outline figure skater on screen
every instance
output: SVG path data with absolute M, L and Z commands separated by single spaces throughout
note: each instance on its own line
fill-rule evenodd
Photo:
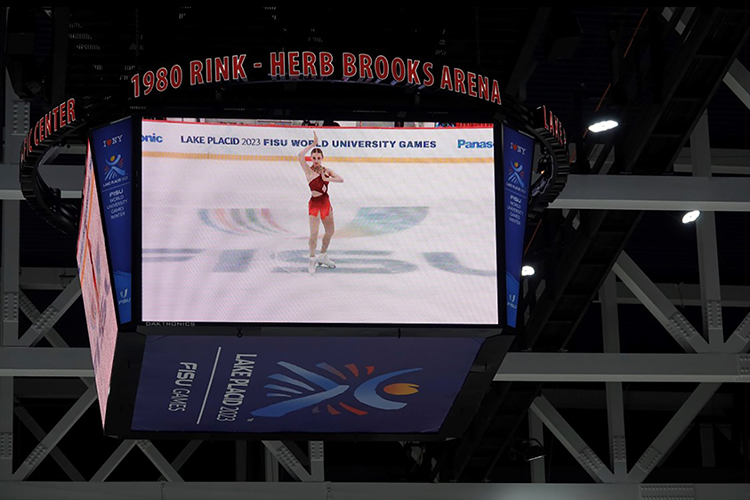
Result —
M 299 162 L 305 174 L 311 193 L 311 197 L 309 201 L 309 219 L 310 227 L 309 248 L 310 252 L 309 263 L 309 273 L 314 273 L 317 265 L 335 268 L 335 264 L 327 257 L 327 251 L 335 229 L 334 224 L 333 210 L 330 203 L 328 192 L 328 182 L 344 183 L 343 178 L 321 164 L 324 156 L 322 150 L 317 147 L 318 141 L 317 135 L 314 131 L 314 142 L 299 152 Z M 316 256 L 317 239 L 321 220 L 325 230 L 322 240 L 321 254 Z M 311 155 L 312 165 L 308 165 L 306 158 L 308 151 Z

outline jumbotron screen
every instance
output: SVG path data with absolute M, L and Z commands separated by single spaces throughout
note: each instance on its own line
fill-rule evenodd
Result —
M 117 338 L 117 323 L 102 221 L 91 149 L 89 144 L 87 150 L 80 225 L 77 247 L 77 261 L 90 344 L 101 416 L 103 424 L 105 419 Z
M 142 321 L 147 322 L 177 322 L 497 325 L 499 321 L 497 266 L 495 168 L 493 127 L 445 128 L 303 127 L 144 120 L 142 124 Z

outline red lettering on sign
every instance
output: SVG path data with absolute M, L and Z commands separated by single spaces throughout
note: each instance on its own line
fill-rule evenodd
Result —
M 67 113 L 69 118 L 69 122 L 71 122 L 75 121 L 75 99 L 70 98 L 67 102 Z
M 270 55 L 271 77 L 282 76 L 286 76 L 285 65 L 285 52 L 274 53 L 273 51 Z
M 455 87 L 455 91 L 466 95 L 466 87 L 464 83 L 465 77 L 463 70 L 456 68 L 454 70 Z
M 493 84 L 491 100 L 494 103 L 501 104 L 501 99 L 498 82 L 497 81 L 493 79 Z
M 375 74 L 379 80 L 384 80 L 388 77 L 389 73 L 389 67 L 388 60 L 384 56 L 380 55 L 375 58 L 374 65 Z
M 453 90 L 453 86 L 451 78 L 450 69 L 448 66 L 443 66 L 442 71 L 441 81 L 440 88 L 443 89 Z
M 490 89 L 488 77 L 484 77 L 479 74 L 478 83 L 478 91 L 479 97 L 485 100 L 490 101 Z
M 68 122 L 67 123 L 65 104 L 61 104 L 60 106 L 59 104 L 59 111 L 60 123 L 61 127 L 62 127 L 66 126 Z
M 302 53 L 302 74 L 305 76 L 317 76 L 317 70 L 315 65 L 316 59 L 315 53 L 310 52 L 306 51 Z
M 205 79 L 206 83 L 211 83 L 213 80 L 212 59 L 208 58 L 205 61 L 205 75 L 206 75 Z
M 321 68 L 320 75 L 322 77 L 326 77 L 332 75 L 334 70 L 332 62 L 333 58 L 332 54 L 328 52 L 320 52 L 320 64 Z
M 359 75 L 361 79 L 372 79 L 373 77 L 372 64 L 373 60 L 371 56 L 367 54 L 359 54 Z
M 194 60 L 189 63 L 190 71 L 190 85 L 193 86 L 197 84 L 203 84 L 204 82 L 202 74 L 203 65 L 201 61 L 197 60 Z
M 300 71 L 298 70 L 299 62 L 298 57 L 299 59 L 299 52 L 295 51 L 290 51 L 292 52 L 288 52 L 288 73 L 290 77 L 296 77 L 300 75 Z
M 467 77 L 468 95 L 473 97 L 477 97 L 476 86 L 476 74 L 472 72 L 467 72 Z
M 421 61 L 417 60 L 407 59 L 407 83 L 412 84 L 420 84 L 420 79 L 417 73 L 417 70 Z
M 214 60 L 215 76 L 214 78 L 217 83 L 223 80 L 229 81 L 229 60 L 228 56 L 222 58 L 216 57 Z
M 391 72 L 394 79 L 398 82 L 403 82 L 406 77 L 406 66 L 403 59 L 397 57 L 392 61 L 391 68 Z
M 435 80 L 431 70 L 434 64 L 430 62 L 425 62 L 423 66 L 423 70 L 425 74 L 424 85 L 427 86 L 432 86 Z
M 244 62 L 247 54 L 242 54 L 240 55 L 232 55 L 232 71 L 233 75 L 232 78 L 236 80 L 238 79 L 242 80 L 246 80 L 247 78 L 244 67 Z
M 355 76 L 357 72 L 356 67 L 356 57 L 351 53 L 345 52 L 342 54 L 343 62 L 343 78 L 350 78 Z

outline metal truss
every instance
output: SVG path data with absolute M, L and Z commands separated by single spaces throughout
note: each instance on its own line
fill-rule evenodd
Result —
M 690 500 L 747 499 L 747 484 L 529 484 L 507 483 L 485 484 L 452 483 L 434 484 L 404 483 L 259 483 L 193 482 L 189 483 L 167 482 L 122 482 L 100 483 L 42 482 L 0 483 L 0 498 L 23 500 L 72 500 L 87 499 L 112 500 L 126 498 L 137 498 L 141 500 L 160 500 L 178 498 L 197 500 L 231 500 L 243 498 L 283 498 L 299 500 L 354 500 L 388 498 L 429 498 L 433 500 L 490 500 L 494 499 L 521 500 Z

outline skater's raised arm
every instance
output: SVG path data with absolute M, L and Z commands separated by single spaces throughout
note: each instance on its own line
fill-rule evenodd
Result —
M 323 180 L 329 182 L 333 182 L 342 183 L 344 182 L 343 178 L 330 169 L 326 168 L 325 168 L 323 172 Z
M 314 148 L 318 143 L 318 138 L 316 133 L 314 131 L 314 139 L 312 143 L 306 147 L 301 150 L 298 156 L 300 164 L 306 174 L 310 172 L 310 168 L 307 163 L 305 158 L 308 152 Z

